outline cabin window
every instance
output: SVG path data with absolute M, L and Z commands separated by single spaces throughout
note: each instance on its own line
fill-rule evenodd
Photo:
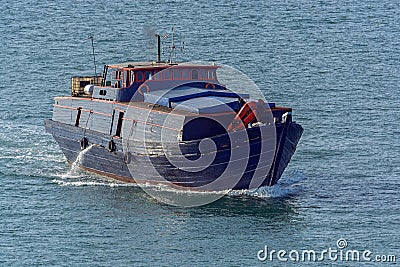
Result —
M 196 70 L 192 70 L 192 80 L 198 80 L 198 71 Z
M 199 74 L 201 80 L 207 79 L 207 70 L 203 69 L 200 69 L 199 73 L 200 75 Z
M 136 73 L 136 81 L 139 82 L 143 82 L 144 81 L 144 77 L 143 72 L 139 71 Z
M 211 70 L 209 70 L 208 73 L 208 79 L 214 79 L 215 75 L 215 71 Z
M 130 71 L 130 75 L 131 79 L 130 77 L 131 84 L 134 83 L 135 79 L 135 73 L 132 71 Z
M 151 72 L 147 72 L 149 71 L 145 72 L 145 80 L 149 80 L 151 76 Z
M 131 77 L 129 71 L 130 70 L 126 70 L 125 77 L 126 75 L 126 84 L 128 87 L 131 83 Z
M 105 96 L 107 93 L 107 91 L 102 89 L 102 90 L 99 91 L 99 94 L 103 96 Z M 116 83 L 118 83 L 117 81 Z
M 173 78 L 172 71 L 170 70 L 166 70 L 164 71 L 163 72 L 165 81 L 166 80 L 172 80 Z
M 185 80 L 190 80 L 190 70 L 186 69 L 183 69 L 182 72 L 182 79 Z
M 119 70 L 117 70 L 116 73 L 116 79 L 119 80 L 120 80 L 122 76 L 122 72 Z
M 112 82 L 114 79 L 114 75 L 116 75 L 115 71 L 114 70 L 110 72 L 109 77 L 109 78 L 106 83 L 106 86 L 111 86 Z
M 181 70 L 179 69 L 175 69 L 171 70 L 173 71 L 173 76 L 175 80 L 180 80 L 181 78 Z

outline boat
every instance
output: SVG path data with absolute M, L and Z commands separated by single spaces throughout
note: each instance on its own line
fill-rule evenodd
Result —
M 165 184 L 177 189 L 207 191 L 255 189 L 264 186 L 274 186 L 281 177 L 295 151 L 303 131 L 302 126 L 292 120 L 292 108 L 282 107 L 262 99 L 251 99 L 249 94 L 230 89 L 219 81 L 218 73 L 222 66 L 214 63 L 178 63 L 172 60 L 172 51 L 169 60 L 162 61 L 160 50 L 160 35 L 156 35 L 158 46 L 157 60 L 152 62 L 139 62 L 131 61 L 122 63 L 105 65 L 101 75 L 86 76 L 72 76 L 71 95 L 54 97 L 53 118 L 45 120 L 45 128 L 55 139 L 69 163 L 75 162 L 82 151 L 86 153 L 77 164 L 82 169 L 124 182 L 143 184 Z

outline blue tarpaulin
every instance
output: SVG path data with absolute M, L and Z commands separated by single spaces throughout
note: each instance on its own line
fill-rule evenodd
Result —
M 238 102 L 239 98 L 249 98 L 249 94 L 239 94 L 226 90 L 205 89 L 193 87 L 178 87 L 178 88 L 159 90 L 152 91 L 144 93 L 144 102 L 161 105 L 166 107 L 175 108 L 188 111 L 199 114 L 204 113 L 210 113 L 231 111 L 233 109 L 238 109 Z

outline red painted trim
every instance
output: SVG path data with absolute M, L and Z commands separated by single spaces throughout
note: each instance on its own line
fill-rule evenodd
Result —
M 172 112 L 167 112 L 159 110 L 155 110 L 150 107 L 149 108 L 145 108 L 133 105 L 129 103 L 136 103 L 134 102 L 128 102 L 124 103 L 124 102 L 111 101 L 99 99 L 86 98 L 82 97 L 63 96 L 61 97 L 55 97 L 55 99 L 68 99 L 80 101 L 91 101 L 107 103 L 117 105 L 125 106 L 129 108 L 129 107 L 133 107 L 142 110 L 152 110 L 152 112 L 155 112 L 165 114 L 169 114 Z M 192 114 L 184 115 L 178 114 L 174 114 L 174 116 L 181 116 L 185 117 Z
M 204 87 L 206 88 L 204 89 L 210 89 L 207 87 L 211 86 L 213 90 L 214 89 L 216 88 L 215 84 L 211 83 L 207 83 Z
M 129 108 L 131 106 L 138 109 L 145 110 L 152 110 L 152 112 L 155 112 L 165 114 L 169 114 L 172 112 L 168 112 L 157 110 L 155 110 L 151 108 L 145 108 L 133 105 L 128 102 L 126 103 L 122 102 L 110 101 L 105 100 L 88 98 L 80 97 L 79 98 L 70 96 L 63 96 L 61 97 L 55 97 L 55 99 L 69 99 L 81 101 L 91 101 L 108 103 L 112 103 L 112 104 L 124 106 Z M 291 112 L 293 108 L 281 107 L 277 106 L 273 108 L 270 108 L 271 111 L 278 110 L 282 111 Z M 215 116 L 232 114 L 235 112 L 223 112 L 225 113 L 209 114 L 202 114 L 200 115 L 207 116 Z M 185 115 L 178 114 L 174 114 L 174 116 L 181 116 L 185 117 L 192 116 L 199 116 L 199 114 L 193 114 L 195 113 L 191 114 Z M 57 104 L 53 104 L 53 106 L 61 107 L 62 108 L 77 109 L 77 108 L 59 105 Z M 115 109 L 122 112 L 126 112 L 125 110 Z
M 108 114 L 100 112 L 90 110 L 81 108 L 81 111 L 86 112 L 90 112 L 96 114 L 107 116 L 111 117 L 112 115 L 113 114 Z M 56 104 L 53 104 L 53 106 L 61 108 L 76 110 L 78 109 L 77 107 L 65 106 L 60 105 Z
M 146 92 L 149 92 L 150 90 L 150 88 L 148 84 L 144 83 L 140 85 L 137 90 L 138 90 L 139 94 L 141 94 L 143 97 L 144 93 L 144 91 L 143 93 L 142 88 L 146 88 Z
M 120 112 L 124 112 L 125 114 L 126 110 L 123 110 L 116 108 L 114 108 L 114 110 Z
M 108 65 L 109 69 L 127 70 L 136 71 L 145 71 L 160 70 L 168 68 L 173 66 L 153 66 L 145 67 L 137 66 L 133 68 L 123 67 L 111 65 Z
M 62 108 L 76 110 L 79 109 L 74 107 L 68 106 L 64 106 L 56 104 L 53 104 L 54 107 Z
M 141 110 L 145 110 L 147 111 L 152 110 L 152 112 L 155 112 L 165 114 L 169 114 L 172 112 L 167 112 L 159 110 L 154 110 L 154 109 L 150 107 L 148 108 L 144 108 L 131 104 L 120 102 L 113 102 L 119 105 L 127 106 L 128 108 L 131 107 L 136 108 Z M 185 117 L 189 115 L 172 114 L 175 116 L 180 116 Z M 135 103 L 134 101 L 133 103 Z
M 176 65 L 150 66 L 141 66 L 139 65 L 132 68 L 124 67 L 113 65 L 108 65 L 109 70 L 110 69 L 127 70 L 148 70 L 165 69 L 169 68 L 182 69 L 195 69 L 193 68 L 200 69 L 216 69 L 221 68 L 221 66 L 203 65 Z
M 172 128 L 165 126 L 153 123 L 143 121 L 135 119 L 123 118 L 123 120 L 126 120 L 133 121 L 148 125 L 156 127 L 168 129 L 179 132 L 181 129 Z M 90 112 L 92 113 L 110 117 L 112 117 L 112 114 L 107 114 L 100 112 L 90 110 L 81 108 L 83 109 L 80 109 L 84 112 Z M 55 104 L 52 105 L 54 106 L 58 106 L 56 107 L 68 109 L 76 110 L 78 109 L 73 107 L 67 106 L 63 106 Z M 124 110 L 114 109 L 121 112 L 125 112 Z

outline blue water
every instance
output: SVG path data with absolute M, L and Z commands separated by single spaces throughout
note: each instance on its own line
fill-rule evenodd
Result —
M 256 253 L 267 245 L 272 249 L 314 249 L 335 248 L 338 238 L 346 238 L 350 249 L 370 250 L 375 254 L 395 254 L 400 262 L 400 202 L 399 198 L 400 158 L 400 67 L 400 2 L 389 0 L 343 1 L 245 1 L 241 2 L 215 1 L 103 1 L 34 1 L 20 0 L 0 3 L 0 216 L 0 266 L 56 265 L 61 266 L 231 266 L 286 265 L 278 262 L 259 262 Z M 93 74 L 89 33 L 94 35 L 98 64 L 121 62 L 129 59 L 154 60 L 154 53 L 145 49 L 144 28 L 152 27 L 160 32 L 169 31 L 172 25 L 185 38 L 186 52 L 180 59 L 214 61 L 234 66 L 254 80 L 270 101 L 293 107 L 295 119 L 306 129 L 297 150 L 279 185 L 273 189 L 232 194 L 206 206 L 187 209 L 159 204 L 139 188 L 114 182 L 77 170 L 71 170 L 56 143 L 44 130 L 43 120 L 51 117 L 53 97 L 70 93 L 70 76 Z M 323 262 L 340 266 L 359 265 L 375 266 L 379 263 Z

